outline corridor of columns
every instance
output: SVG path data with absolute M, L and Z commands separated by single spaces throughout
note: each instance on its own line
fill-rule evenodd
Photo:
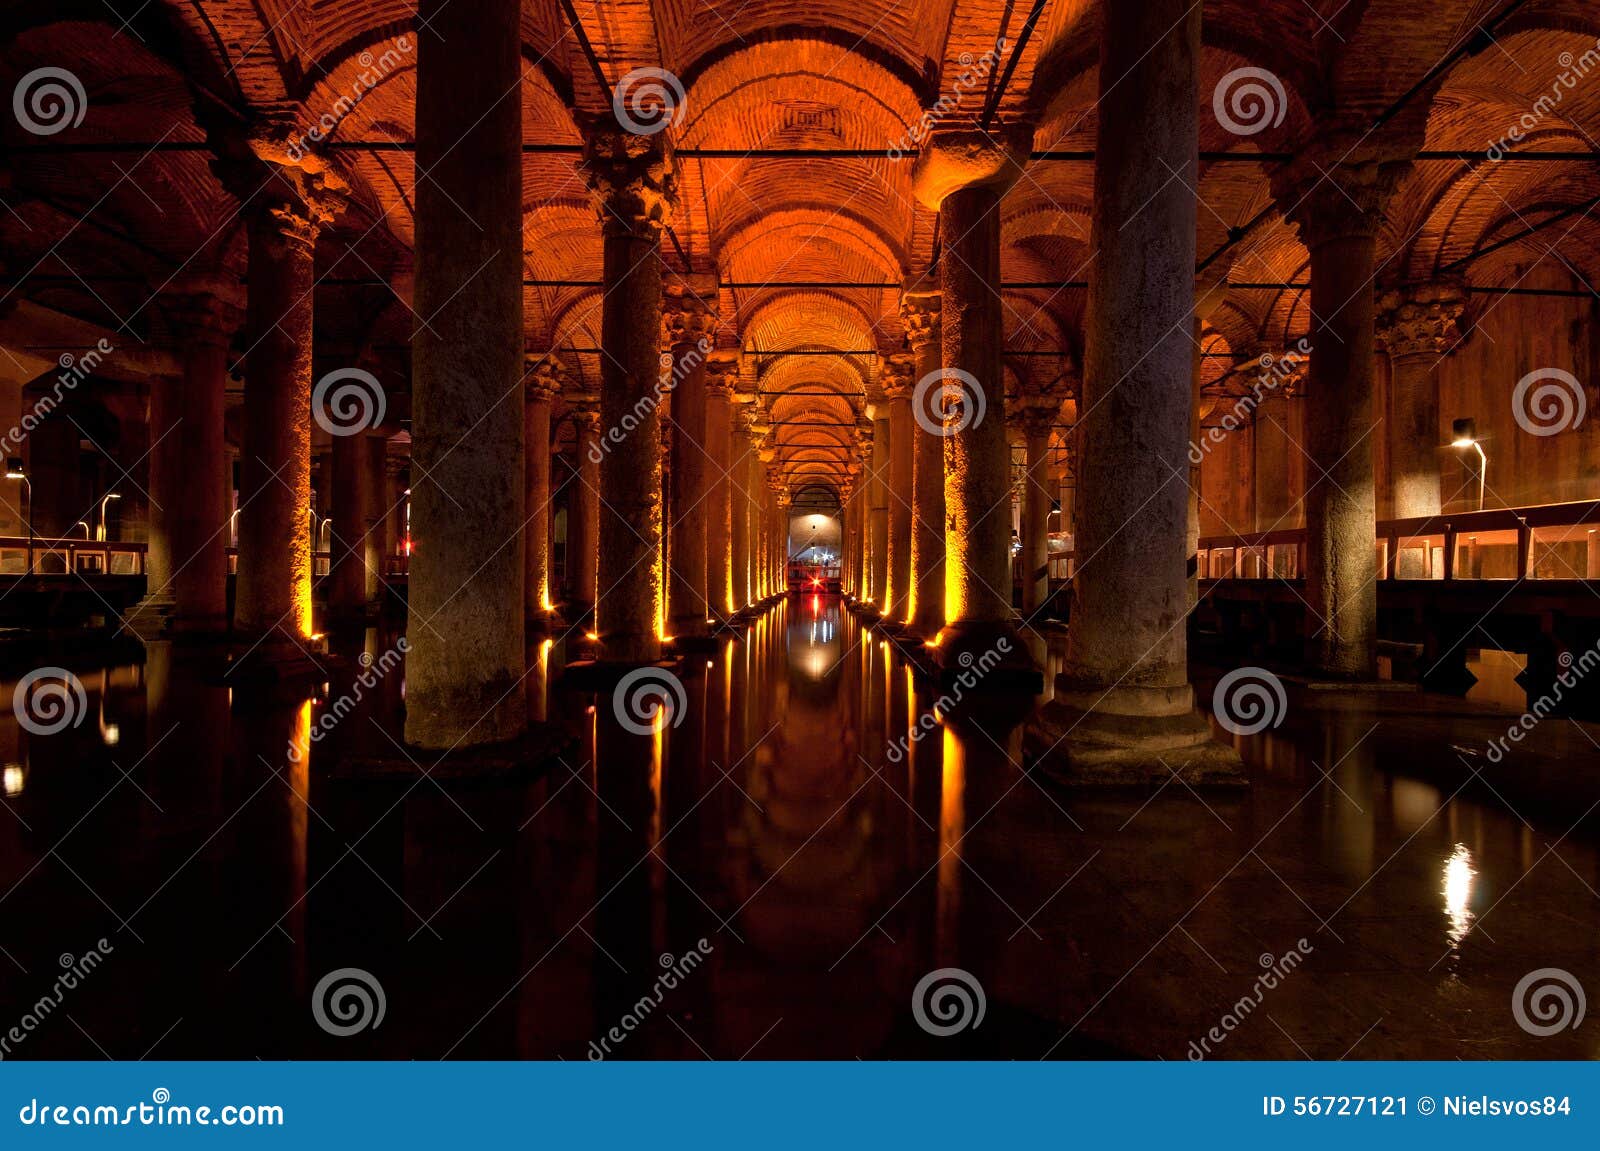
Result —
M 24 1016 L 58 958 L 96 948 L 107 967 L 6 1057 L 387 1058 L 1574 1058 L 1600 1055 L 1588 1031 L 1532 1025 L 1519 999 L 1535 977 L 1577 1001 L 1600 984 L 1600 435 L 1587 414 L 1600 373 L 1600 15 L 1580 0 L 902 1 L 879 5 L 501 0 L 15 3 L 0 1 L 0 58 L 13 99 L 0 131 L 0 685 L 1 831 L 0 1010 Z M 358 989 L 362 1018 L 328 1013 L 339 987 Z

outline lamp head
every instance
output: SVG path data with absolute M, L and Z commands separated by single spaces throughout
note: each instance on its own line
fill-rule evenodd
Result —
M 9 480 L 19 480 L 27 478 L 23 459 L 19 457 L 12 457 L 7 459 L 5 478 Z
M 1471 418 L 1453 420 L 1453 437 L 1452 446 L 1458 448 L 1469 448 L 1476 445 L 1475 421 Z

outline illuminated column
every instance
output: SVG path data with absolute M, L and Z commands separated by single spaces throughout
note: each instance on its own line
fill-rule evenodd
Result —
M 753 395 L 736 408 L 732 438 L 730 481 L 731 555 L 732 559 L 731 574 L 732 593 L 729 602 L 729 611 L 742 611 L 752 604 L 752 547 L 759 548 L 761 542 L 759 521 L 752 527 L 756 493 L 751 490 L 751 464 L 756 455 L 752 447 L 751 418 L 756 412 Z
M 607 662 L 648 663 L 660 660 L 665 607 L 662 576 L 661 403 L 662 273 L 659 241 L 676 196 L 675 168 L 662 135 L 638 136 L 608 118 L 587 133 L 583 165 L 603 229 L 603 278 L 601 382 L 602 456 L 600 463 L 599 588 L 596 622 Z
M 1262 398 L 1254 408 L 1252 435 L 1256 532 L 1302 527 L 1297 462 L 1305 460 L 1298 446 L 1301 433 L 1295 429 L 1302 423 L 1303 393 L 1309 367 L 1308 361 L 1290 362 L 1291 352 L 1277 357 L 1270 354 L 1262 356 L 1262 371 L 1257 378 L 1262 387 Z
M 712 353 L 707 366 L 706 404 L 706 450 L 710 465 L 706 498 L 701 510 L 707 554 L 706 577 L 710 610 L 708 614 L 718 620 L 729 615 L 731 548 L 731 486 L 728 474 L 732 441 L 732 411 L 734 391 L 738 380 L 739 358 L 736 350 L 720 350 Z
M 384 535 L 384 552 L 386 556 L 402 556 L 406 554 L 407 531 L 406 526 L 407 507 L 409 503 L 408 488 L 409 458 L 403 455 L 386 455 L 384 463 L 385 483 L 384 489 L 385 495 L 383 506 L 387 520 Z
M 753 548 L 758 558 L 759 570 L 754 596 L 758 602 L 769 598 L 774 591 L 772 578 L 774 525 L 771 509 L 772 497 L 767 478 L 768 468 L 777 455 L 771 439 L 772 429 L 759 405 L 754 405 L 750 425 L 753 448 L 750 464 L 749 488 L 754 498 L 753 514 L 756 527 Z
M 419 11 L 415 166 L 428 177 L 416 183 L 415 311 L 426 319 L 413 336 L 412 435 L 412 521 L 415 544 L 409 575 L 405 739 L 424 748 L 456 748 L 511 739 L 526 728 L 523 531 L 525 502 L 522 191 L 519 2 L 492 0 L 467 7 L 449 0 L 422 0 Z
M 668 476 L 671 496 L 670 563 L 667 593 L 671 634 L 686 641 L 707 635 L 710 605 L 716 597 L 708 594 L 707 565 L 708 553 L 704 519 L 711 475 L 720 465 L 709 456 L 707 445 L 706 357 L 711 353 L 716 325 L 716 277 L 673 277 L 665 286 L 663 321 L 666 347 L 675 381 L 671 401 L 674 459 Z
M 1333 151 L 1304 156 L 1273 175 L 1274 191 L 1310 252 L 1310 376 L 1307 395 L 1305 447 L 1310 460 L 1305 492 L 1306 532 L 1307 662 L 1317 673 L 1339 679 L 1370 679 L 1376 676 L 1377 611 L 1373 423 L 1374 292 L 1376 236 L 1382 222 L 1382 210 L 1407 164 L 1362 147 L 1360 133 L 1344 134 L 1331 128 L 1324 136 Z
M 1459 341 L 1458 321 L 1465 307 L 1465 294 L 1459 284 L 1427 284 L 1385 293 L 1378 302 L 1377 330 L 1391 362 L 1390 410 L 1387 422 L 1393 504 L 1392 517 L 1400 520 L 1441 514 L 1440 453 L 1443 446 L 1440 428 L 1437 366 Z
M 1195 302 L 1197 130 L 1200 8 L 1179 0 L 1106 7 L 1100 42 L 1100 126 L 1094 177 L 1091 247 L 1100 255 L 1088 305 L 1078 436 L 1077 565 L 1065 661 L 1054 694 L 1025 732 L 1026 751 L 1073 784 L 1166 783 L 1174 772 L 1188 782 L 1220 782 L 1238 777 L 1239 757 L 1213 739 L 1189 683 L 1186 651 L 1188 482 L 1193 376 L 1191 329 Z
M 236 280 L 196 276 L 169 288 L 165 308 L 182 357 L 182 376 L 152 385 L 149 471 L 150 499 L 146 603 L 165 616 L 166 630 L 179 634 L 218 635 L 227 631 L 226 585 L 229 506 L 221 479 L 225 473 L 224 404 L 229 342 L 243 319 L 243 297 Z M 158 570 L 158 555 L 165 554 L 166 570 Z
M 1033 617 L 1043 608 L 1048 597 L 1049 551 L 1049 523 L 1055 485 L 1050 466 L 1050 440 L 1061 403 L 1060 394 L 1046 392 L 1024 398 L 1017 418 L 1025 438 L 1026 470 L 1024 479 L 1021 565 L 1022 609 L 1025 619 L 1036 624 Z
M 364 545 L 368 507 L 374 494 L 369 491 L 364 436 L 360 427 L 348 429 L 334 425 L 338 429 L 331 442 L 332 480 L 331 505 L 327 513 L 332 521 L 329 541 L 328 610 L 329 625 L 357 623 L 364 619 L 366 604 L 366 555 Z
M 379 431 L 372 431 L 363 437 L 363 464 L 366 470 L 365 481 L 364 524 L 362 537 L 364 590 L 367 610 L 375 614 L 382 610 L 384 595 L 385 536 L 388 524 L 388 504 L 383 501 L 386 495 L 385 474 L 387 455 L 387 437 Z
M 944 625 L 945 482 L 944 465 L 945 439 L 926 418 L 916 420 L 914 411 L 913 529 L 911 540 L 911 631 L 927 639 L 936 636 Z M 937 291 L 913 286 L 902 296 L 901 313 L 915 358 L 914 379 L 919 386 L 942 367 L 941 297 Z M 936 382 L 926 385 L 925 395 L 942 385 Z
M 314 249 L 318 232 L 334 218 L 345 185 L 307 156 L 300 168 L 289 163 L 283 142 L 254 138 L 226 142 L 233 149 L 218 166 L 228 186 L 246 201 L 248 301 L 236 593 L 234 630 L 252 649 L 251 658 L 294 659 L 312 630 L 311 456 L 312 306 Z
M 885 396 L 890 436 L 886 482 L 888 517 L 888 594 L 885 610 L 886 619 L 901 625 L 909 622 L 913 512 L 913 480 L 915 459 L 911 397 L 916 381 L 913 358 L 908 355 L 895 355 L 885 358 Z
M 580 619 L 594 609 L 597 593 L 598 567 L 598 530 L 600 506 L 600 416 L 598 396 L 588 393 L 574 393 L 567 397 L 568 408 L 572 411 L 576 437 L 575 480 L 569 492 L 567 545 L 569 577 L 572 586 L 573 618 Z
M 971 132 L 936 133 L 923 147 L 913 179 L 914 193 L 925 206 L 939 211 L 944 247 L 940 261 L 943 389 L 946 442 L 946 624 L 939 637 L 941 663 L 952 673 L 986 652 L 1006 669 L 1032 679 L 1038 676 L 1012 623 L 1010 564 L 1011 467 L 1006 425 L 1003 370 L 1004 326 L 1000 289 L 1001 199 L 1026 164 L 1032 132 L 1022 129 L 1003 134 Z M 1000 686 L 991 674 L 985 681 Z
M 867 413 L 871 421 L 871 451 L 868 490 L 868 529 L 870 557 L 869 583 L 874 610 L 881 615 L 887 616 L 889 608 L 889 472 L 892 430 L 888 416 L 888 404 L 880 391 L 868 395 Z
M 555 596 L 551 587 L 551 458 L 550 427 L 552 402 L 563 391 L 568 375 L 564 363 L 553 352 L 531 356 L 526 378 L 524 411 L 525 497 L 524 554 L 525 558 L 524 605 L 524 623 L 534 630 L 545 630 L 559 620 L 554 615 Z

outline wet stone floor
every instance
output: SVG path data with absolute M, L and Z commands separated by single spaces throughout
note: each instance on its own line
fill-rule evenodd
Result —
M 1248 790 L 1194 793 L 1178 782 L 1152 793 L 1063 792 L 1020 764 L 1021 734 L 1004 706 L 919 724 L 937 696 L 833 598 L 794 598 L 677 670 L 684 695 L 651 725 L 613 708 L 613 694 L 563 687 L 561 642 L 530 648 L 529 716 L 565 734 L 564 750 L 538 776 L 442 785 L 419 769 L 397 780 L 350 779 L 344 768 L 368 755 L 397 757 L 404 670 L 389 634 L 334 638 L 329 682 L 310 701 L 236 689 L 159 644 L 142 665 L 78 671 L 85 693 L 75 724 L 41 735 L 0 712 L 6 811 L 0 814 L 0 1030 L 8 1058 L 1194 1058 L 1567 1058 L 1600 1056 L 1600 1027 L 1529 1029 L 1512 995 L 1527 974 L 1551 968 L 1600 993 L 1600 859 L 1584 802 L 1472 774 L 1481 747 L 1518 709 L 1434 697 L 1293 692 L 1281 727 L 1235 740 L 1251 770 Z M 1546 719 L 1555 770 L 1600 794 L 1595 728 Z

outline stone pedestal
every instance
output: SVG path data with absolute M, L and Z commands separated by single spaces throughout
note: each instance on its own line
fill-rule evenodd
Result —
M 1392 496 L 1392 518 L 1401 519 L 1439 515 L 1441 510 L 1440 454 L 1447 446 L 1441 435 L 1437 367 L 1459 341 L 1458 321 L 1465 307 L 1466 294 L 1459 284 L 1439 283 L 1385 292 L 1378 302 L 1377 330 L 1391 363 L 1390 410 L 1387 422 Z
M 1088 307 L 1078 442 L 1077 556 L 1067 653 L 1053 699 L 1025 731 L 1025 752 L 1058 778 L 1071 784 L 1161 784 L 1177 774 L 1189 784 L 1239 780 L 1241 761 L 1232 749 L 1214 741 L 1189 683 L 1186 652 L 1188 483 L 1192 404 L 1191 327 L 1195 300 L 1197 127 L 1200 10 L 1179 0 L 1107 7 L 1101 32 L 1100 111 L 1091 245 L 1099 255 Z
M 416 746 L 441 750 L 509 740 L 525 730 L 523 613 L 525 488 L 522 304 L 522 216 L 519 0 L 487 0 L 466 7 L 452 0 L 422 0 L 419 12 L 416 166 L 429 174 L 415 190 L 417 227 L 415 309 L 426 320 L 413 340 L 412 523 L 415 547 L 409 568 L 405 739 Z

